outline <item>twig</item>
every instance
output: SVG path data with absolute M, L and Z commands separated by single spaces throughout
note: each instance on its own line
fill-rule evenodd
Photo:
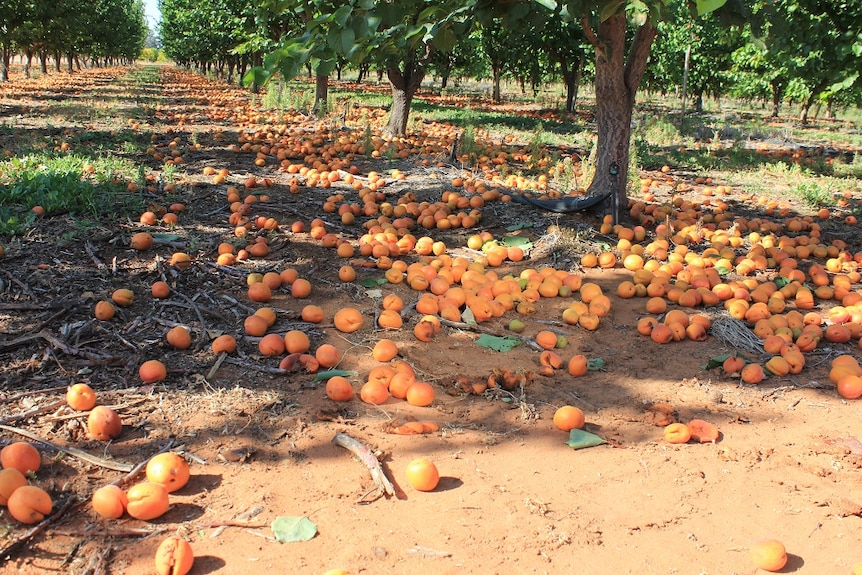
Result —
M 5 269 L 0 268 L 0 271 L 14 283 L 22 289 L 26 295 L 35 300 L 37 299 L 29 286 L 19 280 L 13 275 Z
M 107 460 L 93 455 L 73 447 L 63 447 L 47 440 L 29 431 L 14 427 L 0 424 L 0 429 L 17 434 L 46 445 L 56 450 L 70 455 L 88 463 L 101 467 L 117 471 L 128 472 L 133 468 L 131 464 Z
M 150 529 L 138 529 L 130 528 L 117 530 L 99 529 L 85 529 L 81 530 L 69 529 L 53 529 L 51 534 L 71 537 L 145 537 L 156 534 L 162 533 L 169 530 L 169 527 L 158 527 Z
M 395 489 L 393 484 L 386 476 L 381 464 L 370 448 L 354 438 L 346 434 L 338 432 L 334 437 L 332 441 L 333 444 L 349 450 L 360 459 L 370 471 L 372 478 L 380 491 L 385 495 L 392 496 L 395 494 Z
M 169 290 L 179 297 L 192 307 L 199 320 L 202 333 L 206 334 L 206 323 L 199 307 L 193 300 L 182 293 L 172 288 Z M 200 337 L 195 346 L 195 350 L 200 350 L 206 342 L 205 337 Z
M 66 403 L 65 399 L 61 399 L 45 405 L 43 406 L 33 408 L 25 412 L 10 416 L 0 419 L 0 425 L 11 423 L 22 420 L 51 411 Z M 8 399 L 5 401 L 12 401 L 12 399 Z
M 245 362 L 239 359 L 228 357 L 227 356 L 223 362 L 239 366 L 256 371 L 276 375 L 286 375 L 290 373 L 288 370 L 260 365 L 250 362 Z
M 107 266 L 97 257 L 96 253 L 91 241 L 87 241 L 85 244 L 85 249 L 87 253 L 96 265 L 99 270 L 104 270 Z
M 107 545 L 96 550 L 81 575 L 101 575 L 105 573 L 105 568 L 108 558 L 113 551 L 113 547 L 111 545 Z
M 26 542 L 46 529 L 52 523 L 61 517 L 67 511 L 72 507 L 76 500 L 75 495 L 70 495 L 58 510 L 43 520 L 38 524 L 26 532 L 4 547 L 0 549 L 0 557 L 6 559 L 16 547 Z
M 206 376 L 205 380 L 209 381 L 213 377 L 227 357 L 227 352 L 221 352 L 218 356 L 214 364 L 209 371 Z
M 255 517 L 264 510 L 264 506 L 255 506 L 235 516 L 234 519 L 228 522 L 220 522 L 223 524 L 215 526 L 216 528 L 210 536 L 210 538 L 217 538 L 229 526 L 249 526 L 249 525 L 241 522 L 247 521 Z M 233 525 L 233 523 L 239 523 L 239 525 Z

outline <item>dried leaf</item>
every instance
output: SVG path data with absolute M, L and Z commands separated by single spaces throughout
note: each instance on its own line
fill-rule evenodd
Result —
M 315 537 L 317 533 L 317 526 L 306 517 L 292 516 L 279 516 L 273 522 L 271 526 L 274 536 L 279 543 L 307 541 Z

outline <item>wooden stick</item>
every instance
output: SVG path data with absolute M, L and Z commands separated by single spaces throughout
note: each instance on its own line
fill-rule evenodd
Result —
M 333 439 L 331 443 L 349 450 L 361 460 L 368 468 L 374 481 L 377 486 L 385 495 L 392 496 L 395 494 L 395 489 L 393 484 L 387 477 L 379 461 L 370 448 L 354 438 L 346 434 L 338 432 Z
M 117 471 L 128 472 L 134 468 L 131 464 L 119 462 L 103 459 L 81 450 L 73 447 L 64 447 L 47 440 L 31 432 L 15 427 L 0 424 L 0 429 L 17 434 L 46 445 L 56 450 L 70 455 L 88 463 L 101 467 Z
M 51 411 L 66 403 L 65 398 L 39 407 L 35 407 L 27 411 L 15 415 L 11 415 L 4 418 L 0 419 L 0 425 L 11 423 L 25 419 Z
M 160 449 L 157 453 L 134 466 L 125 476 L 121 477 L 110 483 L 112 485 L 122 487 L 134 480 L 144 469 L 151 458 L 167 451 L 172 447 L 174 443 L 173 439 L 170 439 L 167 444 Z

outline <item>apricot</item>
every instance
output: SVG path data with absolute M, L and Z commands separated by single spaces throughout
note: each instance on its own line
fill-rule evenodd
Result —
M 122 307 L 126 307 L 131 306 L 134 302 L 134 295 L 132 291 L 125 288 L 121 288 L 114 291 L 111 297 L 114 303 Z
M 127 492 L 127 512 L 134 518 L 147 521 L 157 518 L 164 514 L 169 509 L 169 492 L 163 484 L 145 482 L 132 486 Z
M 714 425 L 701 419 L 693 419 L 686 424 L 690 434 L 690 438 L 701 443 L 705 443 L 714 442 L 718 440 L 720 434 L 718 428 Z
M 164 380 L 167 375 L 167 370 L 165 365 L 159 360 L 148 360 L 141 364 L 139 368 L 139 375 L 144 383 L 153 383 Z
M 178 454 L 171 452 L 157 454 L 148 461 L 145 470 L 147 479 L 151 482 L 163 485 L 169 493 L 179 490 L 188 483 L 190 476 L 190 469 L 188 463 Z
M 4 469 L 15 468 L 23 474 L 36 473 L 41 466 L 41 454 L 34 446 L 27 442 L 17 441 L 7 445 L 0 450 L 0 464 Z
M 96 406 L 90 413 L 87 420 L 88 431 L 93 438 L 100 441 L 107 441 L 119 437 L 122 431 L 122 422 L 119 415 L 112 409 L 106 406 Z
M 773 539 L 768 539 L 757 542 L 750 548 L 750 556 L 756 567 L 771 572 L 776 572 L 782 569 L 787 563 L 787 556 L 785 547 L 780 541 Z
M 665 441 L 674 444 L 682 444 L 687 443 L 691 437 L 690 429 L 684 424 L 680 423 L 672 423 L 665 427 L 663 433 Z
M 67 404 L 73 409 L 80 411 L 87 411 L 95 407 L 97 400 L 95 391 L 87 383 L 78 383 L 72 385 L 67 388 L 66 397 Z
M 346 307 L 341 309 L 334 315 L 333 322 L 336 328 L 343 333 L 352 333 L 357 331 L 362 327 L 363 321 L 363 316 L 361 312 L 355 308 L 350 307 Z
M 580 408 L 572 406 L 562 406 L 556 410 L 553 417 L 553 421 L 556 427 L 567 432 L 573 429 L 580 429 L 584 427 L 585 423 L 585 414 Z
M 28 484 L 27 478 L 21 471 L 13 467 L 0 469 L 0 506 L 6 506 L 9 498 L 15 490 Z
M 17 520 L 26 524 L 32 524 L 37 523 L 43 520 L 45 516 L 51 512 L 53 505 L 52 499 L 47 492 L 38 487 L 30 485 L 25 485 L 14 490 L 8 499 L 7 506 L 9 513 Z
M 94 511 L 102 517 L 109 519 L 118 519 L 124 514 L 128 502 L 125 492 L 119 487 L 115 485 L 107 485 L 97 489 L 93 494 L 91 501 Z
M 155 566 L 157 575 L 186 575 L 192 568 L 194 560 L 194 554 L 191 546 L 186 540 L 176 537 L 169 537 L 162 542 L 157 549 L 155 557 Z

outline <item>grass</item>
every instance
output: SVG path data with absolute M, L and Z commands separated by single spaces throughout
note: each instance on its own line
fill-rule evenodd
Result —
M 139 173 L 137 167 L 129 161 L 109 156 L 96 160 L 80 155 L 59 153 L 55 154 L 31 154 L 11 158 L 0 163 L 0 235 L 14 235 L 22 233 L 32 224 L 36 217 L 32 210 L 33 206 L 42 206 L 46 213 L 69 213 L 76 216 L 98 219 L 115 219 L 139 211 L 144 204 L 142 196 L 126 192 L 126 182 L 137 180 Z

